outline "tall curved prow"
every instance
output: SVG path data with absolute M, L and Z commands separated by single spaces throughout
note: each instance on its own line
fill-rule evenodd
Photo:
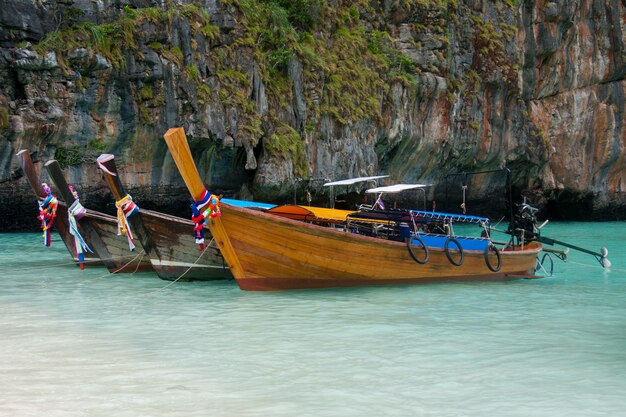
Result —
M 39 175 L 28 150 L 22 148 L 16 155 L 23 171 L 30 185 L 36 196 L 40 199 L 46 198 L 46 194 L 43 190 Z M 54 225 L 72 258 L 76 261 L 78 261 L 74 245 L 74 240 L 69 233 L 69 226 L 67 214 L 67 207 L 62 203 L 54 220 Z M 91 264 L 96 263 L 101 263 L 98 256 L 85 256 L 85 261 Z
M 40 181 L 39 180 L 39 176 L 33 162 L 29 152 L 25 149 L 21 149 L 16 155 L 18 158 L 21 167 L 31 187 L 35 193 L 39 198 L 44 198 L 47 196 L 44 192 Z
M 128 196 L 120 180 L 115 162 L 114 155 L 110 154 L 103 154 L 97 158 L 97 162 L 102 171 L 105 180 L 117 202 Z M 147 254 L 152 258 L 159 258 L 157 252 L 148 232 L 145 227 L 140 212 L 128 219 L 132 227 L 134 232 L 137 236 Z
M 116 218 L 107 214 L 87 209 L 80 223 L 86 241 L 89 240 L 91 249 L 98 254 L 111 273 L 121 273 L 141 271 L 154 271 L 148 258 L 144 256 L 144 247 L 137 241 L 135 254 L 128 255 L 128 243 L 117 235 L 118 229 Z M 66 181 L 59 164 L 56 160 L 51 160 L 45 164 L 48 173 L 68 204 L 72 204 L 77 200 Z
M 155 271 L 161 279 L 178 281 L 226 279 L 233 278 L 229 270 L 225 267 L 223 259 L 217 248 L 213 247 L 198 252 L 198 247 L 192 236 L 193 221 L 155 211 L 138 208 L 123 187 L 116 165 L 114 155 L 104 154 L 97 158 L 98 165 L 103 173 L 105 181 L 111 190 L 119 210 L 118 217 L 125 216 L 132 230 L 132 234 L 136 236 L 143 246 Z
M 111 254 L 107 249 L 101 237 L 97 232 L 90 218 L 86 218 L 81 221 L 80 229 L 85 240 L 100 258 L 106 267 L 110 270 L 115 269 L 116 265 Z M 52 181 L 57 189 L 61 193 L 61 197 L 68 207 L 75 203 L 76 198 L 70 189 L 57 160 L 50 160 L 44 165 Z
M 171 128 L 164 134 L 164 138 L 181 175 L 191 195 L 193 201 L 198 202 L 202 197 L 206 189 L 200 176 L 192 156 L 184 130 L 184 128 Z M 243 270 L 229 240 L 221 222 L 220 217 L 211 217 L 209 222 L 209 227 L 223 256 L 230 268 L 233 275 L 236 277 L 240 276 Z
M 80 221 L 80 229 L 85 240 L 99 257 L 107 268 L 111 271 L 118 270 L 117 265 L 98 232 L 95 227 L 91 218 L 87 216 Z M 69 207 L 76 201 L 76 197 L 72 193 L 57 160 L 50 160 L 44 165 L 52 181 L 57 189 L 61 193 L 61 197 Z

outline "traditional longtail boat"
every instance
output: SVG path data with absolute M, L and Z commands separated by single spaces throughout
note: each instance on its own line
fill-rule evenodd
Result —
M 129 231 L 140 241 L 150 260 L 154 269 L 160 278 L 168 280 L 193 280 L 232 279 L 232 275 L 216 245 L 209 244 L 202 250 L 193 239 L 192 232 L 195 224 L 189 220 L 137 207 L 122 185 L 115 162 L 114 155 L 104 154 L 97 158 L 98 165 L 102 171 L 106 182 L 116 200 L 116 206 L 120 212 L 117 217 L 122 220 L 127 219 Z M 210 242 L 212 236 L 204 236 Z
M 92 265 L 103 265 L 100 259 L 97 255 L 87 251 L 83 256 L 83 260 L 78 258 L 76 239 L 70 234 L 68 214 L 68 207 L 62 202 L 58 202 L 57 212 L 54 218 L 53 223 L 57 232 L 60 236 L 68 251 L 74 260 L 83 269 L 85 264 Z M 33 191 L 40 201 L 44 201 L 47 197 L 30 154 L 27 150 L 23 149 L 16 154 L 23 171 Z M 85 237 L 86 244 L 90 246 L 91 242 Z
M 90 249 L 96 254 L 111 273 L 143 271 L 151 271 L 152 267 L 148 257 L 144 255 L 144 249 L 138 241 L 136 245 L 136 252 L 130 252 L 128 243 L 125 238 L 118 236 L 118 225 L 115 217 L 92 210 L 83 208 L 79 201 L 77 196 L 67 183 L 59 164 L 56 160 L 51 160 L 45 163 L 45 167 L 52 181 L 71 212 L 75 213 L 76 224 L 80 224 L 80 234 L 89 245 Z
M 244 290 L 270 290 L 420 283 L 443 281 L 499 280 L 534 276 L 535 263 L 542 248 L 538 242 L 531 242 L 522 247 L 514 245 L 496 249 L 491 243 L 483 250 L 464 250 L 464 263 L 458 266 L 451 265 L 445 250 L 438 247 L 427 248 L 417 236 L 411 235 L 403 242 L 362 235 L 267 213 L 221 204 L 221 215 L 210 218 L 209 227 L 240 288 Z M 207 193 L 193 161 L 183 128 L 171 128 L 163 136 L 194 201 L 198 200 Z M 418 256 L 421 250 L 426 256 Z

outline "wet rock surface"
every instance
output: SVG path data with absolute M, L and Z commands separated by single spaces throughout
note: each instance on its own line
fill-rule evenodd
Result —
M 326 202 L 322 180 L 389 173 L 393 182 L 422 182 L 432 184 L 427 197 L 442 203 L 450 193 L 451 208 L 458 206 L 460 182 L 444 187 L 450 173 L 511 168 L 515 190 L 543 208 L 544 216 L 566 219 L 626 219 L 626 160 L 625 101 L 626 90 L 625 9 L 623 1 L 550 1 L 501 2 L 463 1 L 455 10 L 386 0 L 375 7 L 354 10 L 338 1 L 335 10 L 348 12 L 352 29 L 361 26 L 371 49 L 373 33 L 388 33 L 400 76 L 392 76 L 393 66 L 380 71 L 381 84 L 367 97 L 357 95 L 366 85 L 336 97 L 364 100 L 376 111 L 349 113 L 332 101 L 333 79 L 341 68 L 310 65 L 304 55 L 293 54 L 280 75 L 286 82 L 277 86 L 248 42 L 249 32 L 237 2 L 201 1 L 206 16 L 180 2 L 180 12 L 167 14 L 168 19 L 150 17 L 163 7 L 158 1 L 48 1 L 16 0 L 0 10 L 0 189 L 4 202 L 0 230 L 31 228 L 37 208 L 14 155 L 19 149 L 28 148 L 39 163 L 58 158 L 90 208 L 112 213 L 113 203 L 93 161 L 101 152 L 114 153 L 125 184 L 140 206 L 188 217 L 186 191 L 161 136 L 169 127 L 184 126 L 200 171 L 208 187 L 225 189 L 232 196 L 272 202 L 293 202 L 294 188 L 302 200 L 308 187 L 316 201 Z M 502 180 L 495 174 L 474 177 L 467 189 L 477 211 L 490 209 L 489 200 L 500 199 Z M 69 49 L 45 48 L 45 39 L 70 27 L 85 42 Z M 329 48 L 340 40 L 342 24 L 329 19 L 311 30 L 313 39 L 323 39 Z M 97 34 L 117 23 L 121 56 Z M 405 204 L 419 205 L 422 197 L 410 197 Z M 354 67 L 355 81 L 365 71 Z M 320 16 L 334 16 L 321 8 Z M 354 102 L 356 110 L 366 102 Z

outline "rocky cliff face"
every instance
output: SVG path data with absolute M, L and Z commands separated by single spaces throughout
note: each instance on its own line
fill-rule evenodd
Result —
M 18 222 L 31 195 L 13 156 L 21 147 L 32 151 L 36 160 L 58 159 L 91 206 L 111 211 L 113 205 L 93 160 L 104 151 L 115 154 L 125 183 L 141 205 L 185 215 L 186 192 L 161 136 L 169 127 L 184 126 L 202 175 L 209 186 L 224 188 L 230 194 L 262 200 L 291 200 L 295 186 L 321 189 L 319 180 L 389 173 L 395 181 L 440 183 L 444 179 L 458 200 L 462 181 L 446 175 L 455 172 L 512 168 L 515 187 L 555 216 L 626 217 L 626 146 L 624 96 L 626 91 L 625 4 L 620 0 L 526 1 L 437 0 L 337 1 L 262 1 L 242 0 L 187 2 L 153 1 L 17 0 L 0 7 L 0 188 L 9 197 L 2 229 Z M 468 194 L 490 201 L 501 182 L 495 174 L 465 178 Z M 428 197 L 442 199 L 444 187 L 431 187 Z

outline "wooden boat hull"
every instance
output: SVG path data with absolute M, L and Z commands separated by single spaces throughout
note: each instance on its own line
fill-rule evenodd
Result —
M 73 237 L 69 234 L 68 206 L 64 202 L 58 201 L 57 214 L 53 222 L 55 229 L 61 238 L 73 260 L 78 264 L 79 261 L 77 255 Z M 36 197 L 43 200 L 46 196 L 41 186 L 42 181 L 28 150 L 22 149 L 16 155 L 23 171 Z M 84 254 L 85 264 L 102 266 L 104 264 L 97 255 L 88 252 Z M 88 246 L 91 243 L 86 239 Z
M 117 235 L 117 219 L 110 215 L 87 209 L 84 215 L 77 223 L 81 234 L 90 247 L 111 273 L 143 271 L 153 270 L 143 248 L 140 244 L 136 244 L 135 252 L 131 252 L 125 237 Z M 66 204 L 72 205 L 78 197 L 71 191 L 59 164 L 57 160 L 50 160 L 44 165 L 52 181 Z
M 194 226 L 192 221 L 150 210 L 138 209 L 125 190 L 120 178 L 113 154 L 102 154 L 97 160 L 97 164 L 101 168 L 105 181 L 109 187 L 116 201 L 116 207 L 119 203 L 123 212 L 133 212 L 127 219 L 133 235 L 142 245 L 155 271 L 161 279 L 172 280 L 193 280 L 232 279 L 232 275 L 227 267 L 216 245 L 212 243 L 211 235 L 205 237 L 209 243 L 202 251 L 193 236 Z
M 215 243 L 210 244 L 212 238 L 210 234 L 205 232 L 205 238 L 207 246 L 205 250 L 201 251 L 193 236 L 193 221 L 149 210 L 141 209 L 138 214 L 141 218 L 144 227 L 148 233 L 153 247 L 153 253 L 150 260 L 154 269 L 160 278 L 170 280 L 199 280 L 232 279 L 232 275 Z
M 289 289 L 420 283 L 443 281 L 471 281 L 502 280 L 532 276 L 537 256 L 542 246 L 533 242 L 523 250 L 507 250 L 501 252 L 501 268 L 497 273 L 488 269 L 483 251 L 465 251 L 465 262 L 459 267 L 450 264 L 443 249 L 431 248 L 429 260 L 425 265 L 416 263 L 410 255 L 405 243 L 352 234 L 341 230 L 322 227 L 250 210 L 223 204 L 221 217 L 211 219 L 209 227 L 240 288 L 244 290 L 278 290 Z
M 117 235 L 117 219 L 112 216 L 99 212 L 93 210 L 87 209 L 85 216 L 79 222 L 79 226 L 85 240 L 91 243 L 91 249 L 98 254 L 104 264 L 111 273 L 127 273 L 153 271 L 151 263 L 140 242 L 135 241 L 135 250 L 131 252 L 126 237 Z M 93 236 L 94 231 L 98 237 Z
M 65 245 L 73 260 L 78 264 L 79 262 L 77 255 L 73 236 L 69 232 L 68 207 L 64 202 L 58 201 L 57 214 L 54 221 L 55 230 L 57 231 Z M 86 252 L 84 254 L 84 264 L 89 265 L 102 266 L 104 263 L 94 250 L 94 253 Z M 87 237 L 83 236 L 88 246 L 92 247 L 91 240 Z

